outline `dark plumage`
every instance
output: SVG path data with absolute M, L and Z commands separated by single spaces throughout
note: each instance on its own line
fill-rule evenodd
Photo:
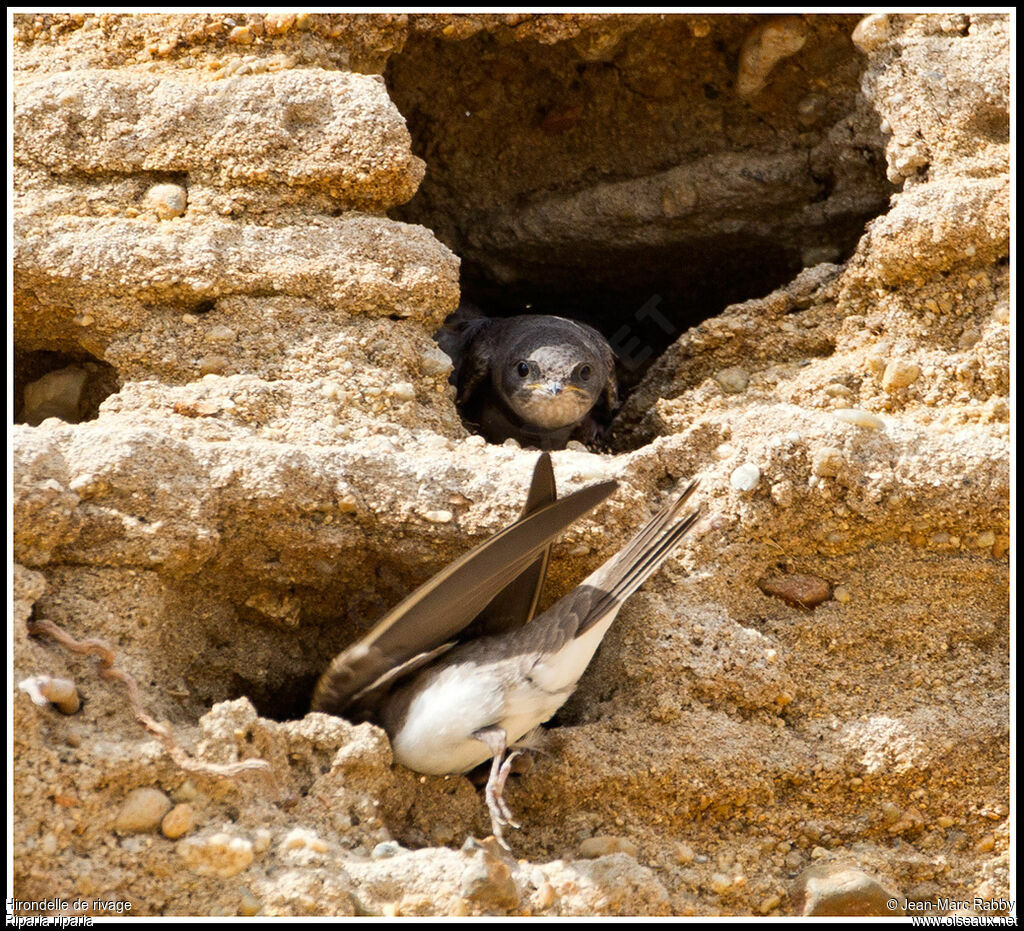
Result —
M 453 382 L 464 421 L 493 444 L 513 438 L 522 445 L 547 450 L 563 449 L 571 438 L 587 443 L 598 439 L 618 404 L 614 356 L 604 336 L 588 325 L 557 316 L 523 315 L 506 318 L 488 318 L 469 305 L 464 305 L 449 317 L 436 337 L 439 345 L 453 360 Z

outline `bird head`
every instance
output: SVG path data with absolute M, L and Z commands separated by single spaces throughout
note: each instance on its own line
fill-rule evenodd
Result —
M 539 341 L 521 340 L 509 347 L 499 371 L 492 373 L 500 379 L 499 390 L 513 411 L 525 421 L 545 430 L 557 429 L 579 422 L 593 407 L 605 386 L 608 376 L 604 363 L 581 341 L 565 339 L 564 333 L 558 341 Z

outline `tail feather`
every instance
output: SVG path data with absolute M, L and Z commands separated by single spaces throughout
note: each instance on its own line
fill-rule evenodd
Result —
M 602 595 L 588 606 L 585 617 L 580 619 L 577 636 L 585 631 L 597 620 L 618 607 L 642 586 L 645 581 L 656 572 L 673 551 L 683 536 L 693 527 L 700 515 L 700 509 L 695 510 L 673 524 L 670 524 L 699 484 L 694 480 L 677 499 L 652 518 L 618 554 L 593 573 L 583 584 L 591 590 L 600 590 Z

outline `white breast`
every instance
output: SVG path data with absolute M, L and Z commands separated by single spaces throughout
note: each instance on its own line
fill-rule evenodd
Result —
M 558 652 L 533 663 L 526 657 L 507 658 L 494 663 L 474 661 L 452 662 L 453 656 L 442 659 L 438 666 L 423 671 L 408 688 L 413 697 L 397 730 L 389 729 L 395 760 L 415 771 L 435 775 L 468 771 L 491 757 L 486 745 L 472 736 L 477 730 L 496 725 L 503 727 L 510 745 L 548 719 L 563 705 L 575 688 L 614 617 L 613 612 L 581 637 L 569 642 Z

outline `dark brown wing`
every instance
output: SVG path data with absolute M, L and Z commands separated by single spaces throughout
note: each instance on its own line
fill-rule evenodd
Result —
M 497 323 L 490 318 L 481 317 L 468 320 L 461 326 L 457 345 L 452 356 L 454 365 L 452 380 L 456 388 L 458 403 L 466 404 L 477 390 L 488 383 L 491 367 L 494 362 L 492 355 L 493 343 L 487 336 Z
M 699 508 L 678 519 L 678 515 L 697 487 L 698 482 L 694 481 L 684 491 L 657 514 L 618 552 L 517 636 L 512 650 L 549 654 L 556 653 L 571 640 L 581 636 L 607 618 L 610 613 L 617 613 L 624 602 L 662 565 L 700 516 Z
M 551 546 L 549 542 L 539 557 L 497 595 L 483 611 L 463 632 L 459 639 L 465 640 L 502 633 L 522 626 L 529 622 L 535 614 L 542 592 L 550 556 Z M 524 518 L 556 500 L 557 494 L 550 455 L 545 452 L 538 459 L 521 517 Z
M 497 594 L 519 577 L 566 527 L 608 497 L 618 485 L 615 481 L 601 482 L 541 507 L 450 564 L 392 610 L 362 640 L 336 657 L 318 682 L 312 704 L 313 710 L 342 714 L 353 697 L 396 666 L 437 648 L 458 633 L 490 603 Z

